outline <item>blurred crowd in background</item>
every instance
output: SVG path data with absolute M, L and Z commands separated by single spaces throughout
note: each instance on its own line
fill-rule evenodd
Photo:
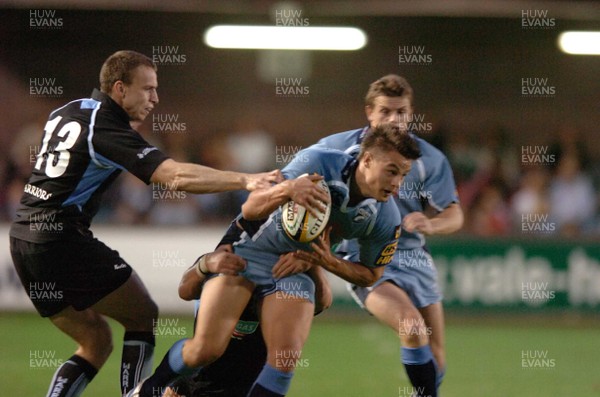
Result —
M 431 132 L 418 134 L 446 154 L 452 166 L 462 207 L 466 216 L 462 234 L 485 237 L 500 236 L 558 236 L 568 238 L 597 238 L 600 234 L 600 163 L 587 149 L 584 138 L 573 126 L 563 125 L 539 140 L 544 144 L 528 145 L 517 145 L 508 130 L 497 126 L 482 133 L 478 140 L 469 139 L 458 131 L 450 131 L 440 125 Z M 103 205 L 95 220 L 96 224 L 164 225 L 168 226 L 214 224 L 229 222 L 237 214 L 246 196 L 245 192 L 196 195 L 173 191 L 171 186 L 147 185 L 125 172 L 105 194 Z M 195 142 L 188 136 L 178 145 L 166 145 L 161 134 L 145 133 L 144 137 L 177 160 L 196 162 L 216 168 L 250 172 L 258 172 L 284 167 L 301 148 L 280 142 L 258 125 L 240 125 L 235 132 L 220 131 L 210 136 L 203 136 Z M 0 191 L 0 221 L 11 222 L 39 148 L 44 119 L 23 127 L 16 136 L 8 156 L 0 160 L 4 189 Z

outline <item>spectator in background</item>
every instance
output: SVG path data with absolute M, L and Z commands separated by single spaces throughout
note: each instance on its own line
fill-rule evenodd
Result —
M 548 196 L 549 173 L 545 167 L 542 166 L 538 167 L 532 167 L 524 170 L 521 177 L 519 188 L 512 197 L 510 204 L 514 229 L 515 232 L 519 232 L 517 225 L 520 227 L 524 215 L 548 215 L 550 211 L 550 204 Z
M 236 124 L 234 132 L 229 135 L 226 142 L 228 151 L 231 155 L 230 160 L 232 169 L 237 171 L 252 172 L 251 170 L 268 170 L 273 167 L 275 158 L 275 142 L 272 136 L 268 133 L 252 118 L 246 117 L 241 120 Z
M 510 212 L 503 195 L 503 187 L 496 183 L 492 183 L 483 187 L 475 198 L 473 205 L 468 213 L 467 220 L 467 230 L 476 235 L 484 237 L 499 236 L 509 235 L 510 229 Z
M 550 219 L 556 223 L 557 229 L 561 235 L 569 237 L 577 236 L 592 227 L 596 206 L 596 197 L 591 180 L 582 170 L 579 156 L 576 151 L 570 150 L 562 153 L 556 167 L 555 174 L 551 182 L 549 191 L 550 205 Z
M 561 126 L 558 130 L 554 141 L 550 146 L 549 153 L 554 155 L 556 160 L 553 166 L 557 166 L 564 154 L 571 152 L 576 153 L 579 159 L 580 166 L 582 170 L 587 170 L 591 165 L 591 157 L 588 150 L 587 145 L 578 129 L 571 123 Z

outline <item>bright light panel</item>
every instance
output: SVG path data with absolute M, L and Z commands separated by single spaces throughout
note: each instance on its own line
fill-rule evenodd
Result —
M 560 34 L 558 40 L 559 47 L 564 53 L 579 55 L 600 55 L 600 32 L 569 31 Z
M 346 27 L 294 27 L 272 26 L 252 26 L 218 25 L 210 28 L 205 32 L 204 40 L 207 45 L 214 48 L 245 49 L 268 49 L 291 50 L 357 50 L 365 46 L 367 41 L 365 33 L 358 28 Z

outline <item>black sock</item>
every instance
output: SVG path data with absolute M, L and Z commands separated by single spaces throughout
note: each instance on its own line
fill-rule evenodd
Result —
M 429 361 L 428 363 L 417 365 L 413 365 L 405 364 L 406 372 L 413 386 L 415 397 L 437 397 L 436 384 L 436 375 L 435 366 L 433 361 Z
M 88 384 L 97 374 L 98 370 L 87 361 L 78 355 L 73 355 L 58 368 L 54 375 L 46 397 L 60 397 L 71 396 L 76 397 L 80 395 Z
M 406 372 L 410 380 L 413 387 L 413 394 L 417 397 L 437 397 L 437 374 L 435 362 L 429 345 L 425 345 L 417 348 L 401 348 L 402 356 L 402 361 L 405 367 Z
M 125 332 L 120 373 L 121 389 L 124 395 L 131 390 L 143 379 L 149 376 L 152 372 L 153 355 L 155 343 L 155 337 L 152 331 L 142 332 L 133 332 L 129 331 Z
M 284 395 L 273 392 L 265 388 L 259 384 L 255 383 L 249 393 L 247 397 L 284 397 Z
M 153 397 L 162 396 L 167 385 L 176 379 L 181 376 L 172 369 L 169 363 L 169 353 L 168 351 L 152 376 L 145 381 L 142 387 L 142 391 L 141 396 L 151 396 Z

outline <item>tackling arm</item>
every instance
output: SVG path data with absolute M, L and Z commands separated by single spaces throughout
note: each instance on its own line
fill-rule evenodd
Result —
M 219 246 L 215 252 L 205 254 L 205 263 L 208 273 L 218 273 L 234 275 L 246 268 L 246 261 L 239 256 L 234 254 L 231 245 L 224 244 Z M 178 288 L 178 292 L 181 299 L 188 300 L 199 299 L 203 284 L 206 279 L 207 275 L 198 270 L 199 263 L 198 259 L 193 265 L 184 272 Z
M 280 171 L 276 170 L 268 173 L 252 174 L 248 174 L 229 171 L 223 171 L 204 166 L 198 164 L 177 162 L 171 159 L 167 159 L 158 166 L 152 175 L 150 181 L 156 183 L 165 183 L 177 190 L 198 194 L 219 192 L 235 190 L 247 190 L 251 191 L 269 186 L 273 182 L 278 182 L 282 179 Z

